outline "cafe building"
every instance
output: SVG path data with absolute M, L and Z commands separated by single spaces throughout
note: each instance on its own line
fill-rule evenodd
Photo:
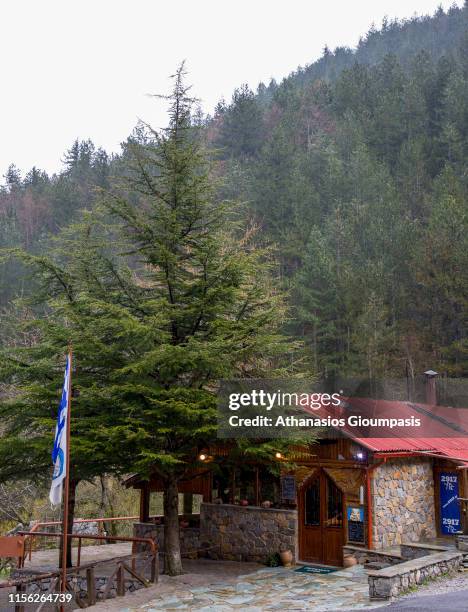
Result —
M 400 418 L 416 418 L 423 413 L 436 421 L 437 437 L 423 438 L 399 437 L 397 428 L 391 438 L 355 438 L 345 429 L 336 432 L 336 437 L 318 440 L 306 447 L 292 447 L 287 458 L 277 454 L 272 460 L 295 465 L 293 470 L 284 469 L 275 477 L 264 465 L 244 463 L 240 465 L 227 464 L 229 449 L 225 447 L 201 449 L 200 457 L 208 466 L 195 469 L 178 486 L 184 501 L 180 532 L 182 552 L 220 559 L 267 562 L 276 554 L 290 549 L 296 561 L 338 566 L 343 565 L 343 547 L 349 545 L 381 550 L 407 542 L 431 541 L 437 538 L 453 539 L 459 531 L 468 533 L 467 504 L 460 500 L 468 498 L 468 438 L 458 434 L 461 420 L 467 412 L 459 409 L 410 402 L 347 398 L 347 408 L 365 414 L 385 413 Z M 155 477 L 146 482 L 135 475 L 126 481 L 127 485 L 140 490 L 140 518 L 135 527 L 135 535 L 156 537 L 162 547 L 164 533 L 161 517 L 151 518 L 151 496 L 161 494 L 163 484 Z M 209 462 L 216 463 L 218 470 L 210 469 Z M 224 461 L 229 467 L 223 470 Z

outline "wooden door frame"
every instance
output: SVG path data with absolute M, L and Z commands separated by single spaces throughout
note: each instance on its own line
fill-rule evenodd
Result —
M 303 529 L 305 525 L 305 492 L 309 485 L 315 480 L 320 478 L 322 471 L 320 467 L 315 467 L 307 477 L 299 484 L 297 497 L 298 499 L 298 531 L 297 535 L 298 539 L 298 554 L 299 560 L 303 560 L 303 545 L 305 538 L 305 534 L 303 534 Z M 322 502 L 322 496 L 320 491 L 320 506 Z M 321 514 L 321 507 L 320 509 L 320 516 Z
M 305 518 L 305 492 L 310 483 L 318 478 L 320 481 L 320 518 L 321 540 L 321 564 L 325 562 L 324 547 L 324 540 L 326 527 L 324 525 L 324 521 L 327 514 L 327 503 L 328 499 L 327 482 L 330 481 L 340 491 L 342 498 L 342 537 L 343 547 L 346 543 L 347 524 L 346 509 L 346 494 L 330 475 L 324 470 L 322 466 L 318 466 L 301 482 L 298 488 L 298 545 L 299 561 L 304 558 L 303 544 L 306 538 L 303 533 Z

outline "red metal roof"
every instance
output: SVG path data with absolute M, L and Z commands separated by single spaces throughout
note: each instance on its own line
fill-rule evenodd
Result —
M 409 402 L 381 400 L 351 397 L 353 398 L 343 398 L 342 407 L 333 410 L 333 416 L 338 416 L 336 410 L 342 415 L 358 414 L 364 417 L 378 418 L 389 417 L 399 419 L 422 418 L 424 426 L 422 431 L 416 428 L 396 427 L 391 430 L 391 436 L 383 437 L 362 437 L 353 432 L 352 428 L 346 426 L 339 429 L 346 435 L 352 437 L 355 441 L 373 452 L 389 454 L 398 452 L 409 453 L 415 452 L 419 453 L 426 452 L 453 459 L 468 466 L 468 409 L 443 406 L 434 406 Z M 324 408 L 320 410 L 321 416 L 324 412 L 331 414 L 331 407 Z M 419 433 L 426 434 L 426 437 L 420 437 Z

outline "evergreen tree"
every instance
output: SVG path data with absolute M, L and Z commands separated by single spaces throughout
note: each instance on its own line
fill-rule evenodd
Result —
M 71 458 L 72 482 L 93 478 L 96 474 L 138 471 L 146 478 L 155 473 L 164 484 L 165 564 L 169 574 L 181 573 L 178 512 L 178 481 L 198 463 L 199 450 L 214 441 L 216 433 L 216 380 L 232 376 L 257 376 L 270 369 L 285 348 L 277 329 L 283 317 L 283 304 L 271 285 L 267 253 L 254 248 L 254 230 L 243 231 L 228 204 L 216 201 L 206 157 L 191 122 L 192 101 L 179 69 L 170 101 L 170 125 L 160 134 L 149 129 L 144 143 L 132 139 L 128 144 L 126 177 L 101 196 L 103 215 L 85 213 L 82 222 L 63 231 L 49 257 L 20 255 L 36 269 L 42 287 L 35 300 L 47 308 L 24 321 L 0 354 L 0 377 L 11 389 L 0 407 L 5 431 L 0 443 L 0 458 L 10 453 L 9 460 L 0 462 L 0 476 L 3 481 L 19 473 L 30 476 L 46 473 L 66 344 L 71 341 L 75 355 L 74 387 L 79 393 L 73 403 Z M 110 225 L 104 221 L 110 214 L 116 221 Z M 14 342 L 26 328 L 29 334 Z

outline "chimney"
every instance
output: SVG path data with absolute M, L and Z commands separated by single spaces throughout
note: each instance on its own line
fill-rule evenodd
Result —
M 438 373 L 432 370 L 427 370 L 429 371 L 424 372 L 425 378 L 425 388 L 426 404 L 431 405 L 437 405 L 436 379 Z

